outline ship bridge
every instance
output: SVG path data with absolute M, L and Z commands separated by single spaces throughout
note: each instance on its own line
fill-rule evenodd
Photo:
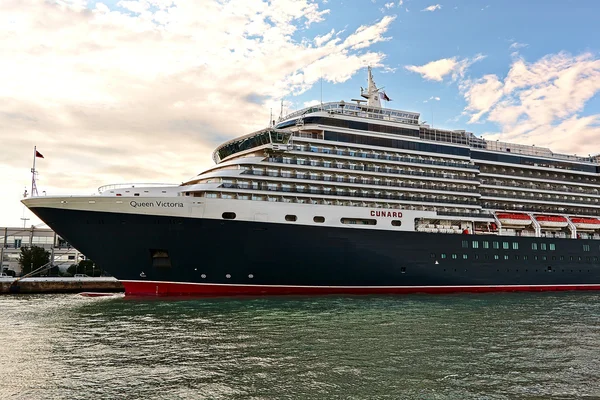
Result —
M 280 119 L 275 128 L 282 129 L 296 125 L 304 116 L 315 113 L 334 114 L 341 115 L 394 122 L 411 125 L 418 126 L 420 114 L 419 113 L 383 108 L 359 104 L 347 103 L 343 100 L 338 102 L 330 102 L 305 108 L 287 115 Z

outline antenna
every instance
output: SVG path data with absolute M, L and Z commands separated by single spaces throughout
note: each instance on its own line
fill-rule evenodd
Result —
M 280 108 L 281 106 L 280 113 L 280 119 L 284 118 L 283 117 L 283 99 L 281 99 L 281 103 Z
M 321 70 L 320 85 L 320 99 L 321 109 L 322 111 L 323 101 L 323 79 L 322 72 Z

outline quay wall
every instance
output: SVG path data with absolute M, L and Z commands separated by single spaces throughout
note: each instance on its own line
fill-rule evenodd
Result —
M 26 278 L 22 279 L 10 278 L 0 278 L 0 294 L 23 294 L 46 293 L 68 293 L 91 292 L 124 292 L 124 288 L 120 281 L 113 278 L 58 278 Z

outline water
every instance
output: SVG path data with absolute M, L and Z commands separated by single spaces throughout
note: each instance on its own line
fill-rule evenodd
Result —
M 160 301 L 150 299 L 86 298 L 74 295 L 0 296 L 0 398 L 24 399 L 382 399 L 493 399 L 600 398 L 600 293 L 523 293 L 507 294 L 427 296 L 219 299 Z

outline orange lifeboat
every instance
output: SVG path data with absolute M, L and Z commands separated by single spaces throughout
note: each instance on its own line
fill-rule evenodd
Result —
M 532 222 L 529 216 L 525 214 L 513 213 L 498 213 L 497 216 L 498 220 L 500 221 L 502 225 L 513 226 L 521 226 L 521 227 L 530 225 Z
M 534 217 L 542 228 L 563 228 L 568 226 L 568 221 L 566 217 L 558 216 L 538 215 Z
M 571 217 L 570 219 L 576 227 L 576 228 L 581 229 L 592 229 L 590 230 L 600 229 L 600 220 L 593 218 Z

